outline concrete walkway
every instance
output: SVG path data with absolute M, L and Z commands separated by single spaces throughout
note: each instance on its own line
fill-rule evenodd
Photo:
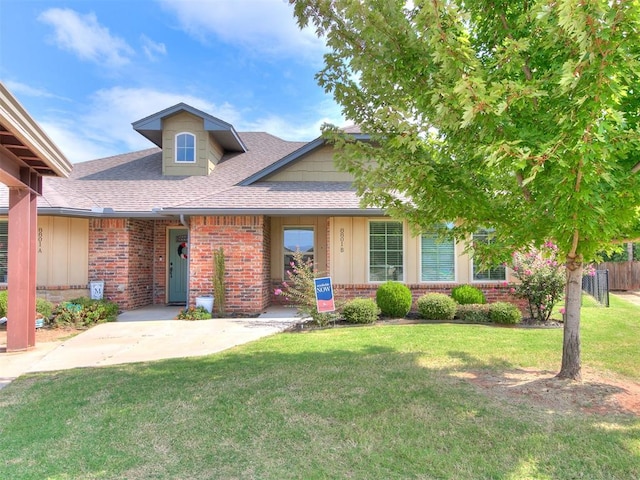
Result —
M 65 341 L 36 344 L 35 348 L 25 352 L 0 353 L 0 388 L 4 387 L 14 379 L 25 373 L 69 369 L 81 367 L 92 367 L 175 358 L 208 355 L 282 331 L 300 321 L 293 308 L 271 307 L 257 318 L 222 318 L 196 321 L 174 320 L 181 307 L 152 306 L 126 312 L 120 315 L 117 322 L 100 324 Z

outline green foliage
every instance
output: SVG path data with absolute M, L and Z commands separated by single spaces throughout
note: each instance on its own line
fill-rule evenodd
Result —
M 540 249 L 531 248 L 525 251 L 518 251 L 513 254 L 512 265 L 513 274 L 520 281 L 513 286 L 513 292 L 515 296 L 527 300 L 530 314 L 535 321 L 546 322 L 551 316 L 554 306 L 561 298 L 565 289 L 566 279 L 563 266 L 557 261 L 557 246 L 551 242 L 546 242 Z
M 490 305 L 486 304 L 459 304 L 456 308 L 455 318 L 456 318 L 464 322 L 473 323 L 486 323 L 491 322 L 490 315 L 489 316 Z
M 486 304 L 486 299 L 484 293 L 479 289 L 471 285 L 465 284 L 453 288 L 451 294 L 451 298 L 461 305 L 474 304 Z
M 53 309 L 53 304 L 45 299 L 36 296 L 36 312 L 42 315 L 46 319 L 51 317 Z M 8 292 L 9 291 L 5 290 L 0 292 L 0 317 L 3 317 L 7 316 L 8 310 Z
M 412 295 L 410 289 L 405 285 L 397 282 L 387 281 L 379 286 L 376 292 L 376 302 L 381 311 L 381 315 L 388 317 L 404 318 L 411 309 L 412 301 Z
M 362 299 L 358 298 L 347 302 L 342 309 L 342 314 L 346 321 L 350 323 L 361 324 L 373 323 L 377 321 L 380 310 L 376 303 L 373 299 Z
M 489 316 L 492 322 L 502 324 L 517 324 L 521 322 L 522 318 L 522 314 L 516 305 L 506 302 L 497 302 L 495 303 L 489 304 Z
M 640 13 L 638 2 L 555 1 L 491 2 L 484 0 L 453 0 L 446 2 L 362 2 L 355 0 L 296 0 L 293 7 L 300 26 L 313 26 L 329 47 L 317 82 L 332 95 L 344 112 L 371 140 L 363 143 L 336 127 L 325 126 L 324 137 L 336 146 L 338 167 L 352 175 L 363 205 L 386 210 L 390 216 L 406 219 L 416 231 L 426 231 L 437 222 L 456 221 L 450 234 L 461 241 L 482 227 L 494 229 L 496 234 L 481 263 L 507 262 L 512 252 L 552 239 L 559 246 L 558 257 L 579 277 L 581 268 L 615 240 L 640 237 L 640 173 L 637 169 L 640 146 L 640 46 L 629 39 L 637 36 Z M 579 378 L 580 290 L 568 289 L 565 341 L 576 343 L 563 358 L 562 377 Z
M 601 253 L 601 258 L 603 262 L 625 262 L 630 260 L 635 261 L 640 261 L 640 243 L 632 243 L 631 250 L 632 255 L 630 259 L 628 244 L 617 245 L 615 249 Z
M 48 320 L 53 314 L 54 305 L 48 300 L 38 297 L 36 299 L 36 312 L 40 314 L 44 318 Z
M 6 290 L 2 290 L 4 291 L 0 291 L 0 317 L 5 317 L 7 316 L 8 308 L 8 291 Z
M 422 318 L 433 320 L 451 320 L 454 318 L 456 311 L 456 302 L 450 297 L 441 293 L 428 293 L 421 296 L 417 301 L 418 312 Z
M 181 320 L 203 320 L 212 318 L 210 313 L 204 307 L 200 306 L 197 307 L 191 306 L 180 311 L 176 317 L 176 319 Z
M 100 300 L 96 300 L 85 297 L 79 297 L 66 302 L 61 302 L 54 310 L 52 323 L 56 326 L 73 326 L 77 328 L 89 327 L 96 324 L 106 322 L 115 321 L 117 317 L 119 309 L 117 304 L 104 299 Z
M 218 250 L 214 251 L 214 275 L 213 280 L 215 304 L 217 311 L 220 316 L 224 316 L 226 308 L 226 300 L 224 279 L 226 270 L 225 263 L 224 249 L 221 246 Z
M 282 288 L 276 289 L 274 293 L 282 296 L 290 302 L 297 306 L 302 316 L 309 316 L 318 326 L 325 326 L 334 321 L 338 318 L 338 314 L 334 312 L 318 312 L 317 308 L 315 290 L 315 278 L 320 277 L 314 269 L 312 260 L 305 260 L 303 253 L 298 250 L 293 255 L 293 260 L 287 273 L 289 280 L 284 282 Z

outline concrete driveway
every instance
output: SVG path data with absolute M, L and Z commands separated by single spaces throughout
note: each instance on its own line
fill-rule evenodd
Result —
M 282 331 L 300 321 L 295 309 L 276 307 L 270 308 L 257 318 L 224 318 L 195 321 L 173 320 L 180 308 L 176 307 L 152 306 L 126 312 L 120 315 L 117 322 L 100 324 L 70 339 L 61 342 L 41 343 L 29 351 L 13 353 L 0 352 L 0 388 L 4 387 L 14 379 L 25 373 L 68 369 L 82 367 L 92 367 L 175 358 L 208 355 Z

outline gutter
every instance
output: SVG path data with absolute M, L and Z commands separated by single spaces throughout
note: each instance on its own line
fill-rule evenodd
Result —
M 84 218 L 122 218 L 155 219 L 170 217 L 179 217 L 181 224 L 188 228 L 188 216 L 237 216 L 256 215 L 281 216 L 313 216 L 356 217 L 387 216 L 386 212 L 382 209 L 369 209 L 351 208 L 347 209 L 273 208 L 266 209 L 254 208 L 228 208 L 224 209 L 204 208 L 189 209 L 155 208 L 150 211 L 115 211 L 109 208 L 103 208 L 90 210 L 82 209 L 73 209 L 57 207 L 38 207 L 37 214 L 43 216 L 54 216 Z M 0 209 L 0 216 L 8 216 L 8 208 L 4 207 Z

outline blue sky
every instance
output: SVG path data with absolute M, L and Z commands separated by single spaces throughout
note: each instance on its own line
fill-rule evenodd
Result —
M 152 147 L 151 143 L 132 129 L 131 123 L 180 102 L 184 102 L 232 124 L 239 131 L 266 131 L 287 140 L 311 140 L 319 136 L 321 123 L 345 124 L 340 108 L 317 84 L 314 75 L 321 69 L 324 45 L 311 30 L 300 31 L 293 17 L 292 7 L 284 0 L 72 0 L 68 1 L 0 0 L 0 79 L 73 163 Z

